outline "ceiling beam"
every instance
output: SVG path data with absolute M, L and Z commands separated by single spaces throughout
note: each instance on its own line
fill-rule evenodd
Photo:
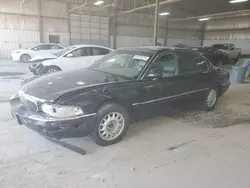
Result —
M 85 3 L 75 7 L 66 11 L 71 12 L 80 8 L 87 5 L 87 0 L 85 2 Z
M 206 17 L 211 17 L 211 19 L 220 19 L 227 17 L 240 17 L 250 15 L 250 9 L 245 9 L 247 10 L 232 11 L 219 13 L 204 15 L 190 17 L 184 18 L 179 18 L 169 20 L 172 22 L 178 21 L 182 21 L 193 20 Z
M 154 7 L 157 5 L 155 4 L 150 4 L 148 5 L 134 8 L 130 10 L 123 11 L 115 14 L 116 15 L 126 14 L 129 13 L 134 12 L 140 10 L 142 10 L 148 8 Z M 161 5 L 173 3 L 181 1 L 182 0 L 166 0 L 168 1 L 163 1 L 158 4 Z M 114 16 L 113 14 L 112 16 Z

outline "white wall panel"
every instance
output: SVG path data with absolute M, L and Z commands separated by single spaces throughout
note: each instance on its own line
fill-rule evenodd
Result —
M 0 29 L 0 57 L 3 57 L 8 58 L 10 55 L 11 51 L 21 48 L 29 48 L 33 46 L 38 43 L 39 43 L 39 33 L 38 31 L 24 30 L 3 29 Z
M 57 17 L 61 17 L 66 18 L 67 13 L 66 10 L 67 8 L 66 3 L 62 3 L 53 1 L 46 1 L 42 0 L 42 15 L 44 16 Z
M 65 20 L 60 19 L 44 18 L 43 21 L 43 30 L 46 31 L 57 32 L 61 32 L 65 33 L 68 32 L 67 21 Z
M 103 17 L 86 15 L 78 15 L 72 14 L 71 17 L 71 33 L 72 31 L 71 38 L 72 44 L 78 44 L 87 43 L 108 46 L 108 38 L 109 24 L 108 19 L 107 17 Z
M 13 0 L 8 0 L 4 1 L 0 1 L 0 12 L 17 13 L 26 14 L 37 15 L 38 10 L 37 5 L 37 1 L 35 0 L 29 1 L 29 3 L 26 3 L 22 4 L 21 1 Z

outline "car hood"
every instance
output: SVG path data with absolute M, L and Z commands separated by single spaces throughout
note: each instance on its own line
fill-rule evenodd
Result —
M 116 78 L 116 77 L 106 73 L 89 69 L 79 69 L 81 70 L 69 71 L 62 71 L 48 75 L 35 77 L 28 79 L 21 83 L 20 87 L 22 91 L 26 94 L 42 100 L 50 101 L 54 101 L 64 94 L 74 91 L 87 88 L 88 92 L 91 87 L 102 86 L 120 81 L 123 81 L 127 80 L 121 77 Z
M 40 61 L 52 59 L 56 59 L 58 57 L 50 53 L 46 53 L 48 54 L 44 54 L 35 56 L 29 60 L 32 62 Z
M 43 62 L 42 60 L 42 65 L 47 66 L 56 65 L 61 62 L 60 59 L 61 58 L 55 58 L 51 59 L 47 59 L 46 61 L 46 58 Z

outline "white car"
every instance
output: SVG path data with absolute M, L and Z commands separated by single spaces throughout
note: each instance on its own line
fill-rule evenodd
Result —
M 43 61 L 43 60 L 42 56 L 38 56 L 33 58 L 32 60 L 34 61 L 38 61 L 38 60 L 42 61 L 41 63 L 31 64 L 29 68 L 31 72 L 32 72 L 36 75 L 38 75 L 50 73 L 58 71 L 68 71 L 77 69 L 86 68 L 93 64 L 94 62 L 110 52 L 114 51 L 114 50 L 106 47 L 95 45 L 75 45 L 67 48 L 50 56 L 50 57 L 46 56 L 45 59 L 50 59 Z
M 59 44 L 49 43 L 42 43 L 44 44 L 39 44 L 29 49 L 19 49 L 11 52 L 11 56 L 12 60 L 16 61 L 20 61 L 26 63 L 30 61 L 30 59 L 34 57 L 39 55 L 43 56 L 48 54 L 55 53 L 64 49 L 65 49 L 65 47 Z

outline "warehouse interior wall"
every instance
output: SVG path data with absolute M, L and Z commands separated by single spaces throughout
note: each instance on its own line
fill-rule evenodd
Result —
M 59 39 L 59 43 L 66 46 L 73 44 L 96 44 L 98 45 L 109 46 L 109 21 L 108 17 L 102 16 L 83 15 L 72 13 L 69 18 L 70 24 L 68 22 L 67 7 L 67 3 L 63 2 L 45 1 L 42 0 L 41 6 L 42 24 L 42 41 L 40 41 L 40 36 L 38 0 L 34 0 L 21 4 L 21 1 L 9 0 L 8 1 L 0 2 L 0 58 L 6 58 L 10 56 L 11 51 L 21 48 L 29 48 L 41 42 L 50 42 L 50 36 L 54 36 Z
M 250 54 L 250 47 L 249 49 L 250 41 L 250 16 L 240 16 L 242 17 L 226 18 L 207 21 L 206 26 L 205 25 L 204 44 L 205 46 L 209 46 L 216 43 L 231 43 L 235 44 L 236 48 L 241 48 L 243 54 Z
M 146 45 L 153 45 L 153 34 L 154 20 L 153 16 L 148 14 L 131 13 L 129 14 L 118 15 L 116 18 L 116 48 L 131 46 Z M 190 46 L 197 46 L 201 45 L 201 24 L 193 21 L 185 22 L 169 22 L 168 25 L 167 32 L 165 32 L 167 17 L 159 17 L 158 34 L 158 41 L 162 46 L 164 43 L 164 38 L 166 33 L 167 43 L 168 46 L 173 46 L 180 43 L 189 45 Z M 111 34 L 113 34 L 112 31 L 111 29 Z M 112 41 L 109 43 L 112 44 Z M 112 36 L 110 39 L 112 40 Z M 111 26 L 112 29 L 112 23 Z

